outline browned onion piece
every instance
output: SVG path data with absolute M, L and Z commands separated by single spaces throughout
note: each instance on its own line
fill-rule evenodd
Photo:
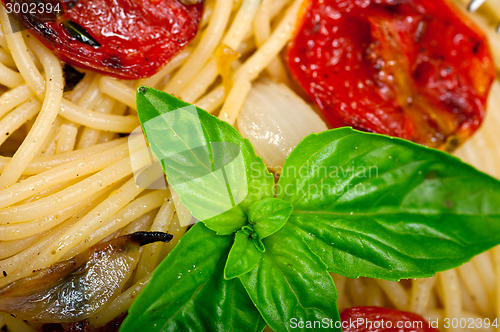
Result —
M 12 314 L 21 319 L 39 322 L 64 323 L 81 321 L 88 317 L 100 307 L 110 300 L 114 298 L 123 287 L 136 267 L 139 257 L 139 246 L 158 241 L 169 242 L 173 235 L 159 232 L 137 232 L 132 234 L 119 237 L 104 243 L 93 246 L 86 251 L 70 259 L 55 264 L 49 267 L 35 272 L 32 276 L 20 279 L 0 289 L 0 310 Z

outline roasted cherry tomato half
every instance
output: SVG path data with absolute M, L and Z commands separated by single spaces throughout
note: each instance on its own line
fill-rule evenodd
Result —
M 341 313 L 341 317 L 343 332 L 417 332 L 439 332 L 439 330 L 430 326 L 422 317 L 414 313 L 405 312 L 393 309 L 378 307 L 354 307 L 346 309 Z
M 46 6 L 44 11 L 12 12 L 14 16 L 35 34 L 38 39 L 57 54 L 60 59 L 72 65 L 127 79 L 143 78 L 154 74 L 195 37 L 202 14 L 203 4 L 198 1 L 189 2 L 176 0 L 48 0 L 44 3 L 51 3 L 50 7 Z M 38 0 L 1 0 L 6 4 L 40 3 Z M 54 15 L 56 9 L 59 15 Z
M 349 125 L 358 129 L 400 137 L 431 146 L 452 151 L 479 127 L 484 115 L 487 95 L 496 73 L 485 35 L 463 14 L 446 0 L 310 0 L 304 9 L 296 34 L 287 51 L 287 63 L 292 74 L 310 97 L 323 112 L 326 118 L 333 127 Z

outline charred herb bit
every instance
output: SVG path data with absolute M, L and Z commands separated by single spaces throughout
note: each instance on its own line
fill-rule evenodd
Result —
M 93 47 L 100 47 L 101 45 L 82 27 L 75 22 L 70 20 L 66 20 L 62 22 L 62 24 L 65 29 L 72 37 L 81 42 Z
M 173 235 L 159 232 L 139 232 L 127 235 L 96 245 L 72 258 L 55 264 L 47 268 L 33 271 L 33 275 L 15 281 L 0 289 L 0 312 L 14 313 L 17 317 L 28 321 L 58 323 L 71 323 L 74 328 L 88 323 L 84 320 L 117 294 L 125 284 L 135 268 L 139 257 L 139 246 L 157 241 L 169 242 Z
M 83 78 L 86 74 L 77 70 L 73 67 L 67 64 L 65 64 L 63 68 L 63 73 L 65 82 L 64 91 L 65 92 L 71 91 Z
M 500 243 L 500 182 L 444 152 L 399 139 L 342 128 L 309 135 L 301 141 L 288 157 L 276 185 L 249 143 L 228 124 L 193 106 L 189 111 L 185 103 L 165 93 L 142 86 L 137 93 L 138 115 L 153 152 L 161 162 L 169 182 L 178 183 L 177 195 L 195 216 L 212 216 L 207 219 L 203 218 L 188 231 L 153 274 L 151 280 L 132 306 L 121 328 L 121 332 L 185 330 L 229 331 L 262 331 L 266 323 L 275 331 L 294 331 L 293 321 L 330 322 L 329 330 L 341 331 L 341 321 L 336 305 L 337 293 L 329 271 L 354 278 L 359 276 L 391 280 L 432 276 L 437 272 L 455 267 Z M 213 142 L 231 142 L 240 147 L 245 167 L 228 169 L 226 178 L 201 172 L 198 167 L 204 166 L 217 171 Z M 241 202 L 222 213 L 213 193 L 222 195 L 232 189 L 230 177 L 248 185 L 247 195 Z M 207 153 L 195 153 L 201 145 Z
M 129 236 L 132 242 L 133 241 L 137 242 L 141 246 L 157 242 L 168 242 L 173 239 L 173 235 L 167 233 L 161 232 L 146 232 L 140 231 L 142 232 L 136 232 L 129 235 Z

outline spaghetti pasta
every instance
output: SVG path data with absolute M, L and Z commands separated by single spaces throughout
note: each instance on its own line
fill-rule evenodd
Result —
M 135 88 L 144 84 L 175 94 L 234 125 L 254 81 L 263 77 L 290 85 L 280 54 L 292 36 L 303 0 L 207 0 L 199 34 L 193 42 L 154 76 L 136 81 L 125 81 L 89 72 L 71 91 L 63 92 L 64 83 L 62 62 L 27 32 L 14 29 L 4 8 L 0 6 L 0 211 L 0 270 L 5 277 L 0 277 L 0 287 L 60 261 L 75 256 L 101 241 L 138 230 L 170 232 L 175 237 L 171 243 L 152 244 L 142 249 L 138 266 L 123 292 L 88 318 L 91 325 L 102 326 L 125 313 L 133 300 L 148 282 L 151 273 L 186 231 L 187 227 L 181 227 L 172 196 L 168 189 L 148 189 L 137 185 L 130 162 L 130 147 L 127 135 L 139 126 L 136 113 Z M 353 280 L 333 274 L 339 295 L 339 309 L 360 305 L 389 306 L 418 313 L 429 319 L 448 317 L 464 317 L 500 319 L 500 248 L 495 248 L 457 269 L 443 272 L 432 278 L 394 282 L 361 278 Z M 488 102 L 488 111 L 481 129 L 457 151 L 456 155 L 483 171 L 500 178 L 500 149 L 496 132 L 500 126 L 500 84 L 498 80 L 494 83 Z M 488 10 L 472 15 L 487 32 L 498 69 L 500 71 L 500 37 L 495 32 L 490 14 L 498 18 L 499 6 L 492 1 Z M 26 323 L 0 312 L 0 326 L 12 331 L 33 331 L 41 325 Z M 454 0 L 463 9 L 467 0 Z M 220 57 L 230 61 L 222 66 Z

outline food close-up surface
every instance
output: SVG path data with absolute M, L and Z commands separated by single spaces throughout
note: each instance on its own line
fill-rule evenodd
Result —
M 500 331 L 500 0 L 0 0 L 0 332 L 63 331 L 418 331 Z

